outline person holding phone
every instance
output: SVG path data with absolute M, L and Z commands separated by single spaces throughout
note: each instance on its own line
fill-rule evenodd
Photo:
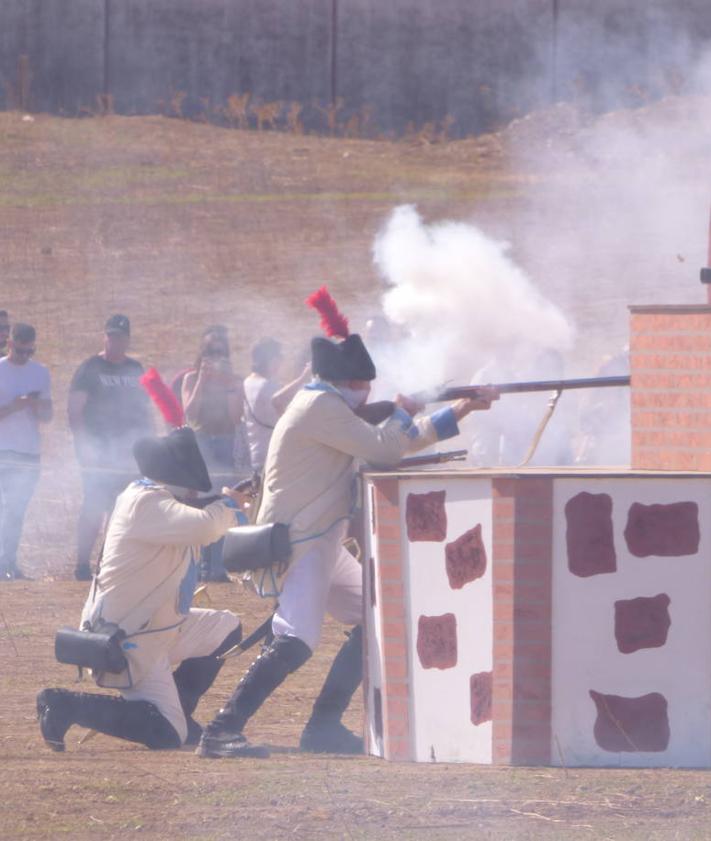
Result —
M 279 385 L 277 378 L 283 361 L 283 352 L 281 343 L 274 338 L 266 337 L 259 340 L 251 349 L 252 369 L 244 381 L 244 420 L 249 444 L 251 464 L 254 471 L 261 473 L 265 464 L 269 443 L 276 423 L 300 388 L 311 379 L 310 361 L 302 367 L 297 377 L 283 386 Z
M 13 325 L 8 345 L 9 355 L 0 359 L 0 580 L 27 578 L 17 564 L 17 553 L 26 510 L 36 487 L 40 470 L 40 438 L 39 425 L 51 421 L 52 409 L 49 372 L 46 367 L 32 360 L 35 350 L 36 331 L 31 325 L 19 322 Z
M 194 429 L 198 445 L 205 461 L 215 491 L 251 474 L 247 441 L 242 418 L 244 402 L 243 380 L 232 369 L 227 328 L 222 325 L 212 325 L 203 332 L 199 352 L 193 369 L 186 374 L 182 383 L 182 401 L 187 424 Z M 201 549 L 201 580 L 228 583 L 229 579 L 222 562 L 222 540 Z

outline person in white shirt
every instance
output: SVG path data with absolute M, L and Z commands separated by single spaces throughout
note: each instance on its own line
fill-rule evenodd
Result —
M 261 473 L 263 470 L 272 433 L 277 422 L 298 390 L 311 377 L 311 368 L 308 364 L 302 373 L 294 380 L 283 387 L 278 384 L 277 379 L 283 360 L 282 344 L 269 336 L 261 339 L 251 349 L 252 369 L 244 381 L 244 392 L 245 396 L 244 415 L 252 467 L 254 471 Z
M 49 422 L 52 417 L 52 408 L 49 370 L 31 359 L 35 351 L 36 330 L 31 325 L 19 322 L 13 325 L 8 345 L 9 355 L 0 359 L 0 580 L 27 578 L 17 564 L 17 552 L 26 510 L 36 487 L 40 470 L 40 424 Z
M 241 620 L 231 611 L 194 608 L 190 607 L 197 578 L 196 562 L 200 546 L 214 542 L 236 523 L 235 510 L 216 497 L 199 509 L 194 494 L 209 491 L 211 483 L 192 428 L 182 427 L 161 438 L 139 439 L 134 446 L 134 455 L 144 479 L 135 481 L 118 497 L 109 523 L 101 564 L 82 612 L 81 629 L 98 630 L 104 622 L 120 628 L 126 635 L 120 646 L 126 662 L 122 672 L 92 671 L 97 686 L 119 689 L 121 696 L 72 692 L 62 689 L 45 689 L 37 697 L 37 711 L 43 740 L 55 751 L 64 751 L 64 735 L 74 723 L 155 749 L 177 748 L 186 743 L 196 743 L 202 730 L 191 716 L 202 694 L 211 686 L 223 662 L 219 656 L 241 641 Z M 239 502 L 237 493 L 224 488 L 224 494 Z

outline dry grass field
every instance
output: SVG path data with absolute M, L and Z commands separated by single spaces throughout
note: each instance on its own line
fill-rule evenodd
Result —
M 71 580 L 79 482 L 64 416 L 67 385 L 76 364 L 100 347 L 102 324 L 110 312 L 127 312 L 133 323 L 133 354 L 169 374 L 191 362 L 202 327 L 218 321 L 230 325 L 237 369 L 245 370 L 249 344 L 263 334 L 283 338 L 296 359 L 316 324 L 301 302 L 309 291 L 326 281 L 357 327 L 377 306 L 380 289 L 370 256 L 373 237 L 394 204 L 415 201 L 426 219 L 474 216 L 487 230 L 516 238 L 508 221 L 540 191 L 546 173 L 513 165 L 500 138 L 490 137 L 443 144 L 377 142 L 231 130 L 161 118 L 97 118 L 74 121 L 0 113 L 0 307 L 38 327 L 38 359 L 51 367 L 57 416 L 46 433 L 42 481 L 28 514 L 20 561 L 35 581 L 0 584 L 0 836 L 5 839 L 200 839 L 472 839 L 703 839 L 711 836 L 709 778 L 706 772 L 395 765 L 368 758 L 310 757 L 294 749 L 326 667 L 342 639 L 339 627 L 329 624 L 317 655 L 277 693 L 252 722 L 249 734 L 275 748 L 271 760 L 202 761 L 189 752 L 155 753 L 99 736 L 78 747 L 78 732 L 71 732 L 66 755 L 54 755 L 42 744 L 34 717 L 34 695 L 43 685 L 71 685 L 72 671 L 53 662 L 52 637 L 57 626 L 75 623 L 86 587 Z M 210 586 L 213 605 L 238 610 L 250 631 L 269 608 L 234 584 Z M 219 706 L 246 666 L 247 656 L 228 662 L 197 716 L 204 721 Z M 358 728 L 362 709 L 355 702 L 348 723 Z

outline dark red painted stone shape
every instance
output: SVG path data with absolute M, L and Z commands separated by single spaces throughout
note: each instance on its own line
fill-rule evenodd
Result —
M 627 523 L 624 534 L 630 553 L 637 557 L 659 556 L 666 557 L 675 557 L 694 554 L 698 552 L 700 537 L 697 503 L 688 501 L 669 504 L 659 504 L 645 505 L 638 503 L 633 503 L 629 510 Z
M 420 616 L 418 622 L 417 650 L 421 665 L 426 669 L 430 668 L 447 669 L 457 665 L 457 634 L 456 617 L 451 613 L 438 616 Z
M 481 524 L 477 525 L 463 534 L 453 542 L 445 545 L 446 570 L 451 589 L 460 589 L 466 584 L 483 576 L 486 570 L 487 564 L 486 552 L 481 535 Z
M 653 752 L 664 751 L 669 746 L 670 731 L 667 713 L 667 702 L 664 696 L 657 692 L 638 697 L 625 697 L 614 695 L 606 695 L 590 689 L 589 693 L 597 708 L 597 717 L 594 727 L 594 736 L 597 743 L 603 750 L 614 752 Z
M 582 492 L 569 499 L 565 507 L 568 565 L 571 573 L 580 577 L 588 577 L 599 574 L 615 572 L 617 568 L 612 523 L 612 498 L 607 494 L 594 494 Z
M 615 635 L 619 651 L 627 654 L 642 649 L 660 647 L 666 644 L 667 636 L 671 621 L 668 609 L 671 600 L 667 594 L 660 594 L 653 597 L 639 597 L 628 600 L 619 600 L 615 602 Z
M 492 671 L 474 674 L 470 678 L 470 688 L 471 720 L 474 725 L 479 725 L 492 719 Z
M 447 529 L 447 520 L 445 506 L 446 490 L 417 494 L 408 494 L 406 502 L 406 517 L 408 540 L 413 541 L 421 541 L 440 542 L 445 540 Z

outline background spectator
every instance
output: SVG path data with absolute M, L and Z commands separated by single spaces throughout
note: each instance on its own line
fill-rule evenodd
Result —
M 212 325 L 203 332 L 200 350 L 193 369 L 184 375 L 182 385 L 182 399 L 187 423 L 195 430 L 198 445 L 206 463 L 213 487 L 212 492 L 220 492 L 222 486 L 234 484 L 236 477 L 234 458 L 235 440 L 245 439 L 242 418 L 244 393 L 241 379 L 232 370 L 227 329 L 221 325 Z M 222 540 L 203 548 L 201 556 L 201 579 L 214 581 L 229 581 L 222 560 Z M 247 463 L 246 473 L 251 469 Z M 246 452 L 246 442 L 243 447 Z
M 125 315 L 115 314 L 106 321 L 103 352 L 86 359 L 77 370 L 71 382 L 68 403 L 69 424 L 73 433 L 77 457 L 82 468 L 83 498 L 77 529 L 77 559 L 75 576 L 79 581 L 91 578 L 90 558 L 92 550 L 105 519 L 112 510 L 117 496 L 136 475 L 136 468 L 132 453 L 133 442 L 152 432 L 151 411 L 148 398 L 139 382 L 144 370 L 140 362 L 126 355 L 130 342 L 130 321 Z
M 35 329 L 31 325 L 18 322 L 14 325 L 8 345 L 8 355 L 0 360 L 0 580 L 26 577 L 18 567 L 16 555 L 26 510 L 39 478 L 40 462 L 40 443 L 39 424 L 51 421 L 52 413 L 49 370 L 44 366 L 30 359 L 35 351 Z
M 8 341 L 10 333 L 10 323 L 8 313 L 6 310 L 0 310 L 0 358 L 6 356 L 8 351 Z
M 253 347 L 251 352 L 252 370 L 244 382 L 245 404 L 244 415 L 252 468 L 260 473 L 263 469 L 272 432 L 277 421 L 301 385 L 311 377 L 310 362 L 297 378 L 281 389 L 276 379 L 283 361 L 282 344 L 271 337 L 261 338 Z

